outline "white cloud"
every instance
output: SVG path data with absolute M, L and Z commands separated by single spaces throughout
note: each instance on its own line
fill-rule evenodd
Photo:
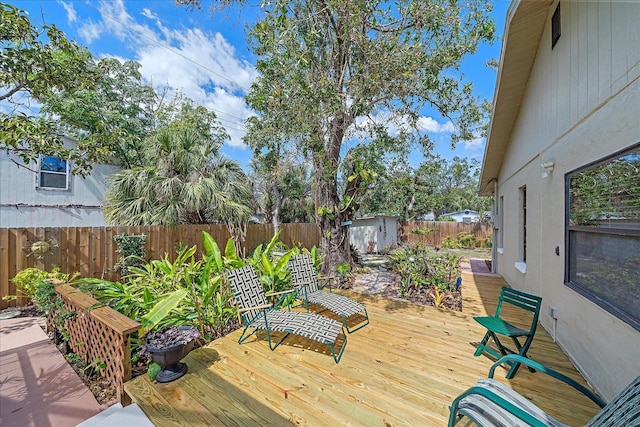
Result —
M 231 136 L 230 145 L 235 146 L 243 146 L 242 139 L 245 133 L 244 120 L 253 114 L 246 106 L 244 97 L 257 75 L 254 65 L 237 57 L 235 47 L 228 42 L 222 34 L 198 28 L 188 28 L 176 29 L 166 27 L 158 15 L 145 7 L 140 14 L 153 22 L 149 24 L 137 21 L 127 10 L 122 0 L 108 1 L 101 1 L 98 8 L 103 18 L 99 23 L 90 22 L 81 27 L 81 33 L 88 43 L 95 40 L 103 34 L 108 34 L 125 43 L 136 51 L 134 59 L 141 64 L 141 72 L 145 80 L 155 87 L 167 86 L 174 91 L 180 91 L 200 105 L 204 106 L 214 111 Z
M 362 138 L 367 138 L 366 129 L 370 129 L 374 125 L 382 125 L 386 127 L 391 136 L 396 136 L 402 130 L 410 130 L 410 121 L 408 117 L 395 114 L 388 110 L 383 110 L 377 112 L 369 118 L 359 118 L 356 123 L 357 131 L 353 126 L 351 130 L 351 137 Z M 438 134 L 451 133 L 455 131 L 455 127 L 451 121 L 440 123 L 432 117 L 420 116 L 416 123 L 418 130 L 424 131 L 431 134 Z
M 465 148 L 467 149 L 476 150 L 474 149 L 484 148 L 485 142 L 486 141 L 485 137 L 478 137 L 468 141 L 463 141 Z
M 70 3 L 65 3 L 64 1 L 60 1 L 58 2 L 65 10 L 67 15 L 67 19 L 69 23 L 72 23 L 77 21 L 77 16 L 73 3 L 69 2 Z
M 447 121 L 446 123 L 442 124 L 437 121 L 431 117 L 425 117 L 423 116 L 418 119 L 418 127 L 428 132 L 435 133 L 451 133 L 455 131 L 455 127 L 451 121 Z
M 143 8 L 142 13 L 142 15 L 146 17 L 147 18 L 154 20 L 159 20 L 158 15 L 154 14 L 151 10 L 147 8 Z
M 78 30 L 78 34 L 79 34 L 84 43 L 89 44 L 96 40 L 100 38 L 103 32 L 102 25 L 95 23 L 89 20 L 81 26 Z

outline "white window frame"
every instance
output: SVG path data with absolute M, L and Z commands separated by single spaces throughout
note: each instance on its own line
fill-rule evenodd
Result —
M 65 161 L 66 168 L 65 172 L 52 171 L 42 170 L 43 159 L 46 157 L 58 157 L 56 156 L 50 156 L 40 155 L 38 158 L 36 172 L 36 179 L 35 186 L 37 190 L 68 191 L 70 188 L 70 168 L 69 161 Z M 41 185 L 41 176 L 44 172 L 46 174 L 61 175 L 65 174 L 65 187 L 48 187 Z

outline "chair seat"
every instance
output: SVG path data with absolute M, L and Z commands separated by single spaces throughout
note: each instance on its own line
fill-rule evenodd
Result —
M 519 328 L 497 317 L 491 316 L 484 317 L 473 317 L 476 321 L 489 330 L 502 335 L 512 337 L 524 336 L 529 335 L 529 331 Z
M 307 298 L 310 303 L 317 304 L 339 315 L 349 317 L 367 309 L 364 305 L 344 296 L 323 291 L 317 291 L 315 292 L 311 292 L 307 294 Z M 303 293 L 298 294 L 303 296 Z
M 468 395 L 460 401 L 458 409 L 459 413 L 467 416 L 475 420 L 480 426 L 487 427 L 503 426 L 508 427 L 517 427 L 530 425 L 514 415 L 504 411 L 502 407 L 483 396 L 479 395 Z M 560 422 L 547 414 L 527 399 L 496 379 L 485 378 L 478 381 L 474 386 L 485 388 L 518 407 L 533 416 L 540 421 L 546 426 L 551 427 L 568 427 L 567 425 Z
M 342 323 L 329 318 L 311 313 L 270 310 L 266 312 L 266 321 L 270 330 L 298 335 L 326 344 L 333 344 L 342 330 Z M 264 314 L 258 314 L 251 322 L 251 326 L 260 329 L 266 329 L 265 318 Z
M 345 296 L 323 291 L 318 279 L 312 258 L 309 254 L 299 254 L 291 257 L 288 262 L 288 268 L 291 273 L 292 281 L 293 286 L 298 290 L 298 298 L 304 300 L 305 306 L 308 312 L 310 303 L 320 306 L 329 311 L 336 314 L 341 317 L 345 328 L 348 333 L 354 332 L 369 324 L 369 318 L 365 305 Z M 356 324 L 354 329 L 351 329 L 348 321 L 350 317 L 359 313 L 362 313 L 364 320 Z

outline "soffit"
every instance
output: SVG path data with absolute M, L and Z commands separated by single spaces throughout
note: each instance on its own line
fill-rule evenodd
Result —
M 497 178 L 517 118 L 545 25 L 549 7 L 554 2 L 547 0 L 514 0 L 508 9 L 503 40 L 499 70 L 494 94 L 493 111 L 484 156 L 478 192 L 482 195 L 489 195 L 493 193 L 493 186 L 488 185 Z

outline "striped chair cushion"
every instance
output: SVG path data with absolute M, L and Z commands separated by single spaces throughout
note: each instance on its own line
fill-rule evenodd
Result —
M 263 306 L 269 304 L 262 285 L 253 266 L 246 266 L 240 268 L 228 271 L 227 275 L 234 297 L 239 308 L 244 309 L 252 307 Z M 262 311 L 260 310 L 250 310 L 244 313 L 244 317 L 250 321 Z
M 506 411 L 501 407 L 482 396 L 478 395 L 469 395 L 461 400 L 459 406 L 459 413 L 463 414 L 477 421 L 480 426 L 503 427 L 513 427 L 528 426 L 528 424 Z M 496 380 L 488 378 L 478 380 L 475 386 L 487 389 L 535 417 L 549 427 L 568 427 L 567 425 L 560 422 L 543 411 L 526 398 L 522 396 L 506 385 Z
M 307 292 L 316 292 L 320 290 L 313 262 L 309 254 L 300 254 L 292 256 L 288 262 L 288 268 L 291 272 L 292 276 L 292 281 L 294 284 L 303 283 L 309 286 Z
M 333 293 L 329 293 L 324 291 L 319 291 L 315 292 L 308 293 L 308 301 L 319 305 L 326 308 L 331 311 L 340 315 L 348 317 L 365 310 L 365 306 L 362 304 L 344 296 Z M 300 292 L 299 296 L 303 296 L 304 294 Z
M 640 426 L 640 375 L 628 386 L 602 409 L 585 427 L 621 427 Z
M 250 326 L 260 329 L 267 329 L 265 319 L 268 324 L 268 329 L 275 331 L 296 334 L 326 344 L 333 344 L 342 329 L 342 324 L 336 320 L 315 314 L 300 312 L 294 312 L 278 310 L 268 310 L 265 315 L 259 315 L 254 318 Z

